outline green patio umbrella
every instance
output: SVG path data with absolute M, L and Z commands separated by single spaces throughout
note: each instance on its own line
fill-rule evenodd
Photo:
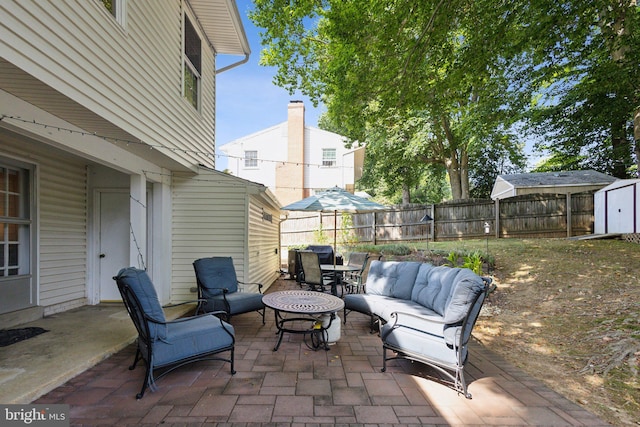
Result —
M 293 211 L 304 211 L 315 212 L 334 213 L 334 242 L 333 246 L 334 252 L 334 265 L 335 263 L 335 257 L 337 237 L 337 213 L 363 213 L 387 209 L 387 207 L 362 197 L 357 196 L 337 186 L 330 189 L 319 192 L 314 195 L 292 203 L 281 208 L 282 210 Z

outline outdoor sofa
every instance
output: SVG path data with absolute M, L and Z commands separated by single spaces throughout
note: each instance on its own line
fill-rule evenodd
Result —
M 470 398 L 464 376 L 464 368 L 468 355 L 468 344 L 472 330 L 491 284 L 491 279 L 479 276 L 469 269 L 438 266 L 420 262 L 372 261 L 366 281 L 365 294 L 345 294 L 344 323 L 352 310 L 371 316 L 371 327 L 378 321 L 383 347 L 383 372 L 388 360 L 402 358 L 421 362 L 430 365 L 450 379 L 455 390 Z M 393 353 L 388 357 L 389 350 Z

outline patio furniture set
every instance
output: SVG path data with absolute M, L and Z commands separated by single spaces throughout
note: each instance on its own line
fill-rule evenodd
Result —
M 132 369 L 142 358 L 146 365 L 146 374 L 138 399 L 142 398 L 147 388 L 155 389 L 155 381 L 177 368 L 195 361 L 211 359 L 229 361 L 231 374 L 235 374 L 234 363 L 235 337 L 231 319 L 234 315 L 257 311 L 265 324 L 265 306 L 274 311 L 278 338 L 273 350 L 277 352 L 285 333 L 300 334 L 310 348 L 329 350 L 331 344 L 340 338 L 340 311 L 344 311 L 344 324 L 351 310 L 370 315 L 372 329 L 378 324 L 383 346 L 383 373 L 389 359 L 405 358 L 432 366 L 449 377 L 454 389 L 470 398 L 464 378 L 464 367 L 467 357 L 467 345 L 474 325 L 492 280 L 478 276 L 467 269 L 433 266 L 426 263 L 369 261 L 367 254 L 353 254 L 346 265 L 320 264 L 317 252 L 300 250 L 303 277 L 299 285 L 305 284 L 310 288 L 261 294 L 262 285 L 256 283 L 259 292 L 240 292 L 242 287 L 248 285 L 238 282 L 231 257 L 213 257 L 194 261 L 199 296 L 195 315 L 167 322 L 153 285 L 146 272 L 132 267 L 123 269 L 114 277 L 128 312 L 138 331 L 137 350 Z M 368 277 L 363 281 L 363 274 L 369 264 Z M 342 288 L 342 295 L 337 296 L 337 287 Z M 224 352 L 230 352 L 228 357 L 219 356 Z M 388 349 L 394 353 L 387 357 Z

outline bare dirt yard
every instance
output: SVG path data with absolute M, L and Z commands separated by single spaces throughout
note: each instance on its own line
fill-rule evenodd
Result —
M 496 261 L 489 272 L 498 288 L 490 295 L 474 330 L 474 336 L 490 349 L 568 398 L 588 409 L 613 425 L 619 426 L 640 425 L 640 383 L 638 373 L 640 357 L 640 245 L 620 240 L 521 239 L 488 240 L 488 256 Z M 487 252 L 487 242 L 483 241 L 436 243 L 431 245 L 433 251 L 461 250 Z

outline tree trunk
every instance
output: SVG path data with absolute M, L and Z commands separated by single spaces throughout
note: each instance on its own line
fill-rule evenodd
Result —
M 459 164 L 456 158 L 453 158 L 448 160 L 445 164 L 448 176 L 452 193 L 452 200 L 458 200 L 462 199 L 462 190 L 460 169 Z
M 403 182 L 402 187 L 402 205 L 404 206 L 408 206 L 411 202 L 411 198 L 409 185 Z
M 627 172 L 627 167 L 630 165 L 631 161 L 630 157 L 631 153 L 630 141 L 627 139 L 625 129 L 625 121 L 621 121 L 613 124 L 611 131 L 611 138 L 613 153 L 613 169 L 612 174 L 617 178 L 624 179 L 628 177 Z
M 458 149 L 456 138 L 450 126 L 449 118 L 445 116 L 441 120 L 441 125 L 449 147 L 448 154 L 448 159 L 445 159 L 445 165 L 449 178 L 453 200 L 465 199 L 469 198 L 468 154 L 465 148 Z
M 468 199 L 470 194 L 469 173 L 469 164 L 468 166 L 469 160 L 468 152 L 466 149 L 462 149 L 460 155 L 461 160 L 460 165 L 460 169 L 461 191 L 461 199 Z

